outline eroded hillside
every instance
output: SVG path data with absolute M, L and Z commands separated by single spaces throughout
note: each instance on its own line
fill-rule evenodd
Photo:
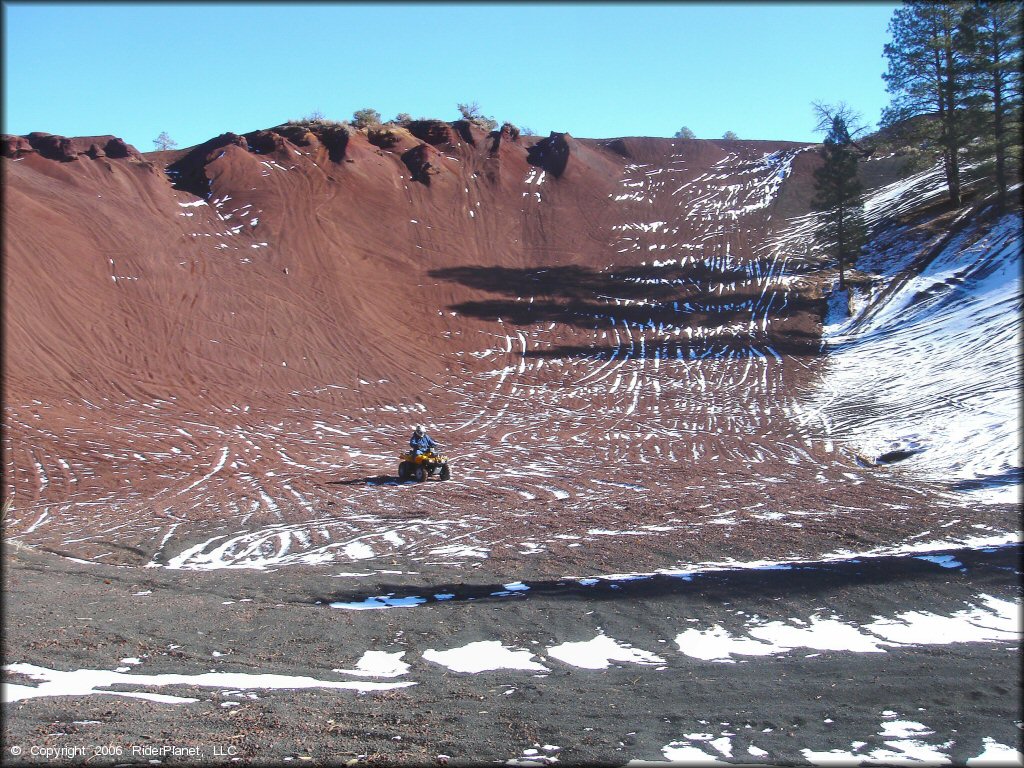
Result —
M 805 415 L 823 373 L 820 332 L 829 273 L 810 244 L 806 213 L 816 153 L 799 143 L 649 139 L 583 140 L 559 133 L 542 140 L 504 132 L 487 135 L 468 123 L 423 122 L 369 134 L 298 125 L 217 138 L 190 150 L 142 156 L 112 139 L 9 138 L 5 155 L 5 466 L 15 501 L 10 526 L 19 538 L 78 558 L 186 568 L 255 567 L 301 563 L 393 564 L 534 563 L 539 570 L 565 571 L 729 559 L 816 557 L 839 550 L 892 546 L 957 519 L 963 501 L 864 464 Z M 421 485 L 396 483 L 397 451 L 420 420 L 453 457 L 454 480 Z M 998 509 L 971 518 L 999 530 Z

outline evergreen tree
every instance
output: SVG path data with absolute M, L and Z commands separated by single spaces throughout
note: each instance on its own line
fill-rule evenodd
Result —
M 1020 135 L 1022 19 L 1021 4 L 1014 2 L 986 2 L 978 0 L 963 15 L 959 36 L 966 58 L 968 76 L 973 95 L 973 106 L 979 115 L 979 140 L 976 149 L 983 157 L 994 159 L 994 174 L 1000 208 L 1005 207 L 1009 176 L 1019 177 L 1020 157 L 1020 143 L 1012 138 Z
M 970 92 L 966 61 L 960 39 L 962 17 L 967 8 L 967 2 L 907 2 L 895 11 L 889 25 L 892 42 L 885 45 L 884 54 L 888 61 L 888 71 L 882 75 L 894 100 L 883 114 L 882 125 L 892 125 L 919 115 L 935 115 L 938 129 L 936 138 L 941 151 L 950 200 L 958 208 L 961 204 L 960 152 L 967 143 L 966 118 Z M 919 125 L 927 128 L 929 121 L 917 121 Z
M 696 137 L 695 133 L 688 127 L 685 126 L 675 133 L 674 137 L 681 139 L 695 139 Z
M 815 195 L 811 204 L 813 209 L 821 213 L 815 239 L 832 250 L 838 261 L 839 273 L 839 290 L 845 290 L 845 266 L 853 264 L 866 235 L 863 213 L 862 187 L 857 174 L 858 154 L 849 131 L 850 113 L 844 108 L 830 114 L 830 125 L 821 152 L 823 163 L 814 173 L 815 183 Z

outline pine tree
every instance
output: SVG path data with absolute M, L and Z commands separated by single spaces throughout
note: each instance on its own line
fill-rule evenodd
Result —
M 858 154 L 848 127 L 849 114 L 844 109 L 830 115 L 830 125 L 821 152 L 823 163 L 814 173 L 815 183 L 815 195 L 811 204 L 813 209 L 821 213 L 815 239 L 832 250 L 838 262 L 839 272 L 839 290 L 845 290 L 845 266 L 853 264 L 864 240 L 866 231 L 863 213 L 862 187 L 857 174 Z
M 888 71 L 882 75 L 894 100 L 883 114 L 883 125 L 892 125 L 919 115 L 936 115 L 938 130 L 937 141 L 941 151 L 950 200 L 958 208 L 961 204 L 960 152 L 967 143 L 966 118 L 970 91 L 965 56 L 959 39 L 962 17 L 967 8 L 965 2 L 908 2 L 895 11 L 889 25 L 892 42 L 884 46 L 884 53 L 888 61 Z M 927 126 L 927 120 L 918 122 Z
M 166 131 L 162 131 L 159 135 L 153 142 L 158 151 L 163 151 L 177 148 L 177 142 L 174 141 Z
M 972 105 L 980 116 L 978 149 L 984 158 L 994 158 L 994 174 L 1000 208 L 1005 207 L 1009 175 L 1019 176 L 1020 160 L 1020 144 L 1011 137 L 1019 136 L 1022 92 L 1021 74 L 1022 12 L 1020 4 L 1013 2 L 985 2 L 978 0 L 963 15 L 959 36 L 966 58 L 968 79 L 974 96 Z

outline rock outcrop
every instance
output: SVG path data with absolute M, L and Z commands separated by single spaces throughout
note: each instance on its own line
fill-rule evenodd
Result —
M 428 119 L 426 120 L 414 120 L 408 124 L 407 128 L 412 135 L 429 145 L 435 146 L 447 143 L 452 143 L 452 126 L 441 120 Z
M 2 156 L 8 158 L 17 158 L 32 153 L 36 152 L 26 137 L 22 136 L 7 134 L 2 135 Z
M 27 154 L 36 153 L 45 158 L 64 162 L 74 161 L 83 155 L 92 159 L 104 157 L 142 159 L 141 154 L 132 146 L 127 144 L 123 139 L 109 135 L 71 138 L 42 132 L 34 132 L 24 136 L 3 135 L 3 156 L 13 158 Z
M 243 138 L 246 140 L 249 150 L 259 154 L 268 154 L 287 149 L 286 142 L 286 138 L 278 132 L 273 130 L 259 130 L 245 134 Z
M 381 125 L 368 128 L 367 133 L 367 140 L 373 145 L 385 149 L 390 149 L 401 141 L 400 129 L 390 126 L 385 126 Z
M 350 130 L 345 124 L 311 121 L 307 123 L 292 123 L 279 125 L 267 131 L 255 133 L 266 133 L 271 132 L 279 137 L 286 139 L 294 145 L 306 147 L 315 145 L 317 141 L 327 149 L 330 160 L 336 163 L 342 162 L 345 158 L 350 136 Z M 261 139 L 261 146 L 267 146 L 266 139 Z M 275 138 L 275 148 L 284 145 L 278 145 Z
M 560 177 L 564 174 L 570 158 L 572 137 L 567 133 L 550 132 L 549 138 L 543 139 L 529 149 L 527 160 L 533 165 L 540 167 L 556 177 Z
M 201 197 L 207 197 L 210 181 L 206 171 L 206 165 L 223 151 L 225 147 L 232 145 L 238 146 L 248 151 L 249 145 L 245 137 L 231 132 L 227 132 L 194 147 L 183 156 L 167 166 L 166 172 L 174 181 L 175 187 Z
M 452 128 L 456 131 L 460 138 L 472 146 L 476 146 L 476 138 L 474 135 L 474 130 L 475 126 L 468 120 L 459 120 L 452 123 Z M 480 130 L 478 127 L 476 130 Z
M 622 138 L 616 138 L 605 143 L 604 146 L 611 151 L 624 158 L 631 158 L 632 155 L 624 139 Z
M 344 160 L 350 137 L 349 131 L 346 127 L 339 125 L 325 125 L 313 127 L 313 132 L 319 139 L 321 143 L 328 151 L 329 158 L 332 162 L 339 163 Z
M 401 159 L 409 170 L 413 180 L 429 186 L 431 178 L 441 172 L 437 161 L 438 151 L 426 143 L 422 143 L 402 154 Z
M 308 124 L 286 124 L 275 127 L 271 130 L 287 139 L 293 144 L 297 146 L 310 146 L 316 140 L 316 136 L 312 131 Z
M 503 142 L 508 143 L 518 142 L 520 132 L 518 128 L 511 123 L 505 122 L 498 131 L 492 132 L 490 135 L 491 140 L 490 153 L 495 154 L 499 151 L 500 147 Z

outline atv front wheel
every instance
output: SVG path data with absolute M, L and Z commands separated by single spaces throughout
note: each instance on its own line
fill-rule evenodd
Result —
M 440 476 L 440 480 L 445 481 L 449 480 L 451 476 L 450 469 L 447 463 L 446 463 L 441 466 L 439 478 Z
M 426 471 L 422 464 L 416 464 L 414 471 L 414 477 L 417 482 L 424 482 L 427 476 Z
M 411 474 L 409 462 L 404 461 L 399 464 L 398 471 L 398 475 L 399 481 L 403 481 L 408 480 Z

